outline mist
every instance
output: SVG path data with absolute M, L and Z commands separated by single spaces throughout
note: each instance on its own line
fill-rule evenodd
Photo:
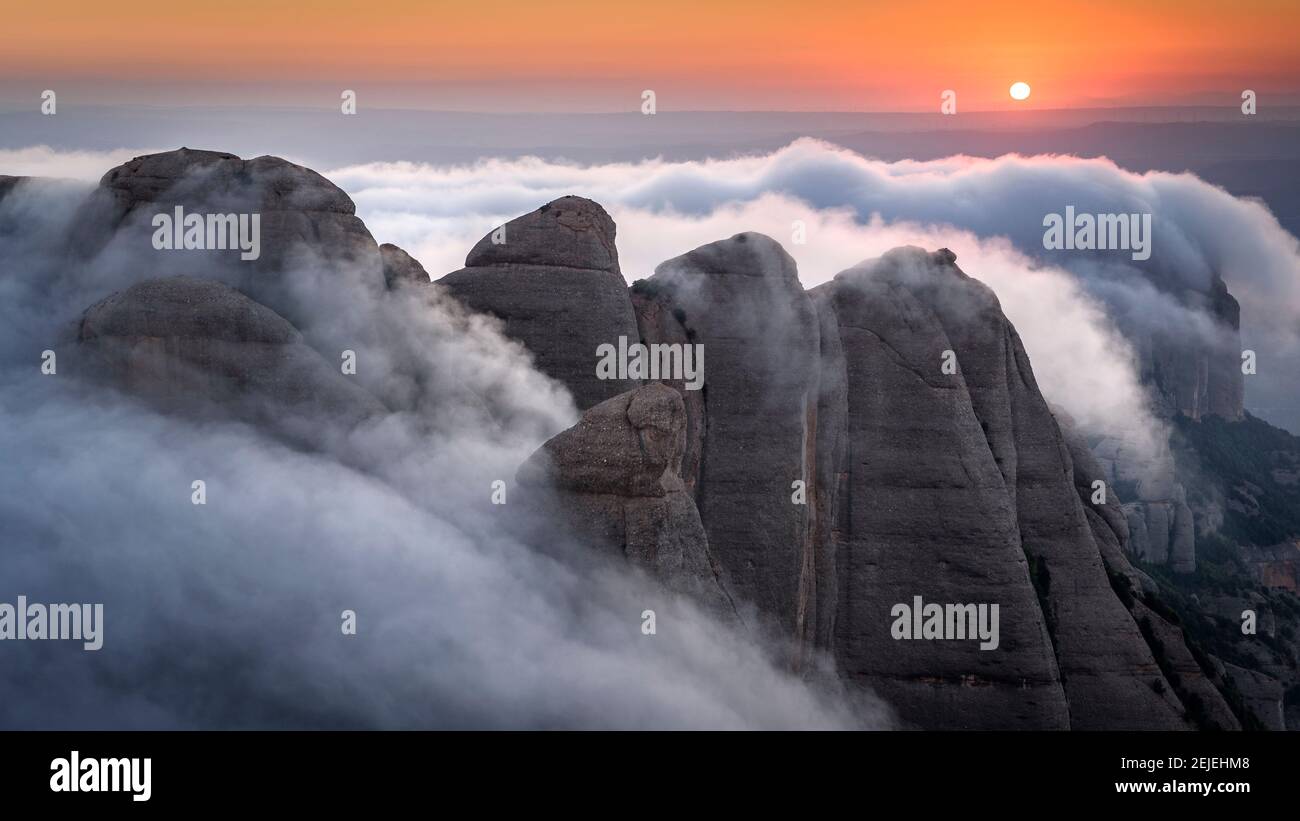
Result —
M 0 645 L 0 726 L 8 728 L 669 728 L 835 728 L 888 726 L 888 709 L 867 694 L 844 692 L 830 677 L 811 683 L 780 667 L 781 650 L 765 638 L 722 625 L 620 562 L 606 562 L 543 521 L 522 524 L 518 505 L 490 505 L 492 481 L 513 482 L 514 470 L 539 444 L 578 418 L 568 391 L 534 369 L 528 353 L 488 318 L 468 314 L 436 289 L 385 289 L 372 270 L 303 257 L 256 288 L 328 363 L 345 347 L 358 353 L 357 379 L 394 412 L 351 426 L 314 416 L 293 420 L 311 431 L 310 446 L 239 419 L 169 413 L 78 373 L 78 349 L 69 334 L 86 306 L 141 279 L 167 274 L 176 259 L 121 240 L 148 226 L 128 225 L 88 259 L 67 242 L 89 188 L 83 184 L 28 183 L 0 201 L 0 448 L 7 464 L 0 478 L 0 601 L 104 603 L 103 649 L 86 653 L 79 642 L 7 641 Z M 176 267 L 233 284 L 242 270 L 190 256 Z M 58 351 L 58 373 L 41 374 L 41 350 Z M 206 482 L 206 505 L 191 503 L 193 481 Z M 341 631 L 344 610 L 356 613 L 356 636 Z M 656 611 L 656 633 L 642 633 L 644 610 Z
M 891 727 L 889 710 L 868 694 L 843 692 L 829 676 L 800 679 L 782 670 L 780 642 L 720 624 L 620 563 L 605 562 L 542 520 L 521 528 L 518 508 L 488 503 L 492 481 L 506 481 L 539 444 L 577 420 L 573 399 L 488 317 L 469 314 L 435 288 L 386 291 L 372 270 L 299 255 L 270 282 L 200 257 L 141 254 L 132 224 L 86 257 L 68 245 L 93 180 L 136 151 L 62 153 L 38 148 L 3 152 L 4 171 L 71 178 L 23 184 L 0 202 L 0 480 L 0 601 L 103 602 L 105 648 L 88 654 L 75 642 L 6 642 L 0 646 L 0 727 Z M 745 230 L 769 234 L 795 258 L 805 288 L 899 245 L 951 248 L 964 271 L 991 286 L 1022 337 L 1043 393 L 1091 435 L 1122 432 L 1159 450 L 1166 432 L 1148 409 L 1129 335 L 1152 327 L 1207 341 L 1220 331 L 1169 293 L 1206 287 L 1217 272 L 1242 304 L 1243 346 L 1261 349 L 1261 376 L 1248 382 L 1249 395 L 1277 404 L 1294 401 L 1278 371 L 1296 356 L 1300 248 L 1261 204 L 1235 198 L 1189 175 L 1131 174 L 1106 161 L 1043 156 L 885 163 L 803 139 L 774 153 L 728 160 L 579 165 L 528 159 L 449 166 L 378 162 L 322 172 L 350 193 L 373 236 L 411 251 L 435 278 L 462 265 L 467 250 L 493 227 L 565 193 L 591 197 L 606 207 L 618 224 L 618 251 L 626 279 L 643 278 L 669 257 Z M 171 415 L 108 386 L 76 378 L 75 322 L 88 305 L 139 280 L 180 271 L 237 285 L 293 321 L 310 347 L 333 364 L 342 348 L 358 352 L 357 381 L 393 412 L 355 427 L 307 417 L 285 421 L 311 433 L 309 446 L 238 419 Z M 1121 255 L 1050 252 L 1042 247 L 1042 218 L 1071 204 L 1080 212 L 1153 213 L 1153 254 L 1145 264 Z M 59 351 L 60 376 L 39 373 L 44 349 Z M 207 505 L 190 504 L 193 480 L 207 482 Z M 357 613 L 357 636 L 339 630 L 343 610 Z M 641 634 L 641 613 L 656 610 L 657 634 Z
M 1127 172 L 1105 159 L 1006 156 L 995 160 L 956 157 L 928 162 L 880 162 L 807 138 L 772 153 L 726 160 L 578 165 L 535 159 L 491 160 L 463 166 L 375 163 L 335 169 L 326 174 L 351 194 L 375 235 L 401 245 L 422 261 L 434 278 L 463 265 L 463 249 L 500 223 L 564 194 L 579 194 L 603 203 L 617 222 L 621 268 L 629 281 L 650 275 L 659 261 L 742 230 L 763 232 L 780 241 L 796 260 L 804 287 L 818 285 L 845 269 L 902 244 L 952 248 L 963 270 L 992 287 L 1024 341 L 1046 398 L 1070 412 L 1089 435 L 1126 433 L 1161 449 L 1162 427 L 1148 411 L 1131 340 L 1153 331 L 1182 335 L 1189 345 L 1224 345 L 1224 331 L 1182 300 L 1184 289 L 1206 289 L 1217 271 L 1242 305 L 1242 346 L 1257 349 L 1270 366 L 1247 381 L 1249 402 L 1282 409 L 1270 418 L 1290 424 L 1289 364 L 1300 355 L 1300 248 L 1262 204 L 1237 198 L 1190 175 Z M 1047 251 L 1043 246 L 1043 217 L 1072 205 L 1079 213 L 1152 213 L 1152 258 L 1138 263 L 1127 253 Z

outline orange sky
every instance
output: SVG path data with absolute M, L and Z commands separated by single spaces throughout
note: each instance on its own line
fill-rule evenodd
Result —
M 175 0 L 113 4 L 101 0 L 16 2 L 3 11 L 5 48 L 0 53 L 0 86 L 5 104 L 52 87 L 74 102 L 336 105 L 340 88 L 355 88 L 364 105 L 485 110 L 636 110 L 642 89 L 655 89 L 661 109 L 936 110 L 943 89 L 957 90 L 959 110 L 1017 107 L 1006 94 L 1011 82 L 1024 79 L 1034 88 L 1028 106 L 1047 108 L 1118 104 L 1169 105 L 1190 102 L 1233 103 L 1242 88 L 1294 98 L 1300 90 L 1300 1 L 1284 0 L 1039 3 L 1023 2 L 768 0 L 607 0 L 430 2 L 411 0 L 204 3 Z

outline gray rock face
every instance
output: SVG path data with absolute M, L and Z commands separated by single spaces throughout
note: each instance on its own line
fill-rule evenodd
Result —
M 553 437 L 519 473 L 532 484 L 549 482 L 560 489 L 577 493 L 611 493 L 624 496 L 663 496 L 669 491 L 666 484 L 679 485 L 684 441 L 685 412 L 680 396 L 664 385 L 652 384 L 621 395 L 590 409 L 575 426 Z
M 1190 507 L 1183 501 L 1175 505 L 1170 540 L 1170 563 L 1172 571 L 1180 573 L 1193 573 L 1196 569 L 1194 514 Z
M 1218 322 L 1222 330 L 1221 341 L 1209 356 L 1207 368 L 1206 409 L 1209 414 L 1217 415 L 1229 420 L 1241 420 L 1244 415 L 1244 376 L 1241 369 L 1240 306 L 1236 299 L 1229 293 L 1223 280 L 1216 275 L 1207 301 L 1208 311 Z
M 1151 503 L 1145 505 L 1146 527 L 1148 546 L 1145 559 L 1154 564 L 1163 564 L 1168 563 L 1170 539 L 1172 528 L 1171 508 L 1165 504 Z
M 1059 410 L 1054 409 L 1074 465 L 1075 484 L 1113 588 L 1138 625 L 1161 670 L 1161 676 L 1151 680 L 1152 688 L 1177 710 L 1182 710 L 1199 729 L 1240 730 L 1242 725 L 1221 692 L 1226 685 L 1222 668 L 1203 668 L 1190 648 L 1182 627 L 1168 621 L 1149 605 L 1152 597 L 1159 597 L 1159 585 L 1129 562 L 1129 540 L 1135 532 L 1145 536 L 1145 516 L 1137 512 L 1140 530 L 1132 530 L 1118 497 L 1108 488 L 1105 503 L 1094 503 L 1093 482 L 1102 478 L 1103 469 L 1069 418 Z
M 686 453 L 687 485 L 693 487 L 710 546 L 731 589 L 791 636 L 803 636 L 816 621 L 812 582 L 815 557 L 812 501 L 815 497 L 820 322 L 815 308 L 800 284 L 793 259 L 777 243 L 764 235 L 747 233 L 704 246 L 660 265 L 646 285 L 660 304 L 657 318 L 641 308 L 647 343 L 673 342 L 684 336 L 705 350 L 704 380 L 699 402 L 689 408 L 703 417 L 689 426 L 693 435 Z M 794 502 L 795 482 L 805 483 L 804 501 Z M 685 333 L 670 331 L 669 314 Z
M 1133 498 L 1123 500 L 1123 510 L 1131 534 L 1125 548 L 1132 557 L 1151 564 L 1168 565 L 1176 572 L 1189 573 L 1195 571 L 1195 513 L 1187 504 L 1184 486 L 1179 482 L 1173 459 L 1164 443 L 1160 443 L 1161 452 L 1154 454 L 1146 453 L 1133 442 L 1124 442 L 1114 438 L 1105 438 L 1096 445 L 1088 460 L 1097 467 L 1096 475 L 1106 482 L 1112 493 L 1117 485 L 1126 483 L 1132 486 Z
M 680 473 L 685 444 L 686 411 L 680 395 L 670 387 L 653 383 L 607 400 L 586 411 L 578 424 L 548 440 L 517 472 L 519 485 L 534 492 L 554 491 L 547 500 L 569 528 L 588 543 L 625 558 L 674 589 L 692 594 L 714 612 L 735 617 L 733 606 L 716 574 L 705 532 L 695 505 L 682 482 Z
M 948 328 L 967 323 L 967 333 L 955 333 L 954 344 L 964 347 L 990 333 L 1004 339 L 1006 387 L 1016 459 L 1005 456 L 999 461 L 1015 504 L 1022 548 L 1033 565 L 1033 579 L 1044 607 L 1070 709 L 1072 729 L 1134 728 L 1182 729 L 1185 725 L 1177 707 L 1153 692 L 1149 682 L 1160 671 L 1136 624 L 1111 587 L 1087 517 L 1073 485 L 1071 459 L 1059 428 L 1041 395 L 1019 337 L 999 310 L 993 321 L 976 322 L 957 302 L 938 302 Z M 967 356 L 956 349 L 968 382 L 973 371 L 998 370 L 995 356 Z M 972 393 L 977 412 L 990 432 L 1003 427 L 990 418 L 1000 407 Z M 995 455 L 999 448 L 991 438 Z
M 1225 662 L 1224 666 L 1228 677 L 1234 682 L 1246 705 L 1268 730 L 1283 731 L 1287 729 L 1284 710 L 1283 689 L 1279 682 L 1272 677 Z
M 1160 681 L 1163 675 L 1132 615 L 1111 587 L 1102 553 L 1120 560 L 1129 525 L 1118 505 L 1104 513 L 1084 509 L 1069 447 L 1038 390 L 1021 343 L 991 292 L 956 268 L 952 253 L 899 249 L 807 294 L 799 287 L 793 261 L 772 240 L 751 233 L 713 244 L 659 266 L 653 278 L 632 288 L 639 324 L 645 342 L 694 341 L 708 352 L 703 395 L 689 405 L 683 476 L 694 491 L 709 542 L 732 592 L 780 626 L 799 648 L 829 647 L 843 676 L 879 691 L 905 719 L 926 727 L 1185 728 L 1178 697 Z M 978 641 L 895 639 L 893 608 L 917 596 L 930 603 L 999 605 L 1001 634 L 998 650 L 980 650 Z M 806 505 L 790 504 L 790 479 L 807 482 Z M 942 369 L 946 351 L 956 355 L 957 372 Z
M 73 243 L 88 256 L 113 244 L 134 267 L 146 266 L 140 277 L 183 274 L 220 279 L 274 308 L 283 308 L 287 302 L 281 297 L 285 277 L 299 266 L 314 272 L 343 272 L 363 283 L 382 283 L 382 264 L 378 246 L 360 219 L 349 196 L 316 172 L 269 155 L 246 161 L 229 153 L 185 149 L 138 157 L 107 172 L 76 221 L 82 228 Z M 239 214 L 259 217 L 258 258 L 242 261 L 239 250 L 154 250 L 154 217 L 162 213 L 175 217 L 175 207 L 182 207 L 184 215 Z M 118 255 L 104 254 L 109 263 Z
M 843 484 L 843 545 L 839 554 L 834 649 L 842 674 L 877 689 L 903 717 L 927 728 L 1068 727 L 1070 718 L 1052 646 L 1017 531 L 1015 491 L 1016 453 L 1007 383 L 1008 340 L 993 298 L 957 271 L 946 254 L 933 257 L 917 249 L 901 249 L 874 263 L 847 271 L 813 292 L 833 310 L 843 348 L 847 388 L 847 477 Z M 891 636 L 891 607 L 920 595 L 925 602 L 999 604 L 1001 637 L 997 650 L 983 651 L 974 641 L 896 640 Z M 983 322 L 945 327 L 949 312 L 935 307 L 950 298 L 964 299 Z M 941 371 L 944 350 L 957 350 L 960 372 L 948 375 Z
M 833 650 L 839 597 L 839 566 L 848 555 L 845 538 L 849 531 L 848 512 L 849 448 L 850 442 L 848 365 L 837 317 L 828 295 L 814 291 L 811 295 L 818 315 L 820 338 L 817 405 L 815 419 L 815 467 L 810 504 L 813 551 L 811 573 L 805 564 L 804 580 L 812 587 L 800 598 L 815 603 L 814 613 L 806 621 L 803 640 L 820 650 Z
M 835 655 L 845 675 L 871 682 L 904 715 L 927 727 L 1185 728 L 1178 699 L 1151 686 L 1162 673 L 1131 614 L 1110 586 L 1097 533 L 1116 556 L 1127 521 L 1083 508 L 1069 447 L 1038 389 L 1022 344 L 990 291 L 961 272 L 950 253 L 900 249 L 849 271 L 816 290 L 835 310 L 847 365 L 848 443 L 846 541 L 838 566 L 839 608 L 835 625 Z M 975 643 L 896 641 L 888 634 L 889 606 L 915 595 L 934 603 L 999 603 L 1004 637 L 999 651 L 980 651 Z M 956 371 L 941 368 L 948 351 L 955 355 Z
M 694 344 L 694 333 L 686 328 L 678 317 L 685 317 L 685 313 L 674 307 L 670 298 L 648 280 L 640 280 L 632 284 L 629 292 L 641 339 L 647 343 L 673 344 L 682 346 Z M 699 463 L 703 450 L 704 420 L 704 392 L 700 390 L 685 390 L 685 380 L 665 378 L 659 381 L 675 388 L 681 393 L 687 414 L 686 443 L 681 474 L 685 485 L 694 498 L 699 475 Z
M 1208 316 L 1217 328 L 1215 338 L 1208 340 L 1173 329 L 1138 340 L 1143 379 L 1151 389 L 1157 411 L 1166 416 L 1181 414 L 1196 420 L 1212 414 L 1232 421 L 1241 420 L 1244 410 L 1244 384 L 1241 370 L 1240 307 L 1220 277 L 1216 276 L 1208 293 L 1189 291 L 1181 295 L 1184 303 Z
M 138 283 L 91 306 L 82 316 L 77 335 L 79 368 L 89 376 L 106 379 L 128 392 L 170 410 L 201 411 L 219 406 L 224 411 L 299 436 L 309 436 L 311 420 L 325 415 L 355 424 L 386 409 L 380 403 L 303 343 L 299 334 L 282 316 L 224 284 L 184 276 Z
M 591 200 L 574 196 L 566 196 L 553 201 L 529 214 L 518 218 L 482 238 L 469 253 L 466 260 L 466 267 L 504 265 L 539 265 L 620 273 L 615 242 L 616 227 L 613 221 L 600 205 Z
M 386 243 L 379 246 L 385 283 L 390 290 L 402 284 L 427 285 L 431 281 L 428 274 L 420 263 L 399 247 L 392 244 Z
M 1145 508 L 1125 505 L 1125 510 L 1127 522 L 1131 536 L 1130 543 L 1130 548 L 1137 559 L 1144 560 L 1149 554 L 1150 537 L 1147 528 L 1147 520 Z
M 1160 679 L 1163 687 L 1167 687 L 1171 681 L 1175 682 L 1173 689 L 1165 692 L 1179 699 L 1179 705 L 1195 705 L 1195 709 L 1187 711 L 1199 728 L 1209 730 L 1242 730 L 1241 724 L 1228 705 L 1215 682 L 1201 667 L 1187 646 L 1183 632 L 1180 628 L 1166 621 L 1140 601 L 1133 603 L 1133 613 L 1165 672 L 1171 674 Z
M 1131 526 L 1132 536 L 1128 548 L 1130 553 L 1139 560 L 1158 565 L 1169 565 L 1172 570 L 1179 573 L 1190 573 L 1196 570 L 1195 541 L 1195 518 L 1192 510 L 1182 498 L 1182 485 L 1177 485 L 1179 492 L 1175 498 L 1127 503 L 1124 507 Z
M 639 385 L 639 380 L 597 378 L 598 348 L 605 344 L 617 346 L 621 336 L 631 345 L 640 337 L 624 280 L 618 268 L 614 223 L 597 203 L 578 197 L 564 197 L 514 220 L 483 238 L 468 255 L 465 268 L 438 279 L 459 302 L 474 310 L 504 319 L 506 334 L 521 342 L 534 356 L 538 369 L 569 387 L 580 410 L 588 408 Z

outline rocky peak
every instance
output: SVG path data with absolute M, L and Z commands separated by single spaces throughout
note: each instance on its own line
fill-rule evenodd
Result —
M 182 201 L 230 202 L 265 211 L 298 210 L 355 215 L 355 205 L 347 194 L 315 171 L 272 156 L 263 156 L 248 160 L 223 152 L 182 148 L 177 150 L 137 157 L 107 172 L 100 181 L 100 186 L 113 193 L 116 200 L 128 211 L 140 205 L 159 203 L 164 195 Z
M 625 281 L 619 272 L 613 221 L 599 205 L 582 197 L 566 196 L 505 224 L 502 232 L 493 231 L 483 238 L 467 256 L 467 267 L 438 279 L 438 283 L 469 309 L 503 319 L 506 334 L 522 343 L 533 355 L 539 370 L 568 387 L 579 409 L 588 409 L 641 383 L 635 379 L 601 379 L 597 369 L 599 347 L 636 344 L 640 337 Z
M 603 271 L 619 274 L 618 257 L 615 242 L 615 224 L 603 207 L 591 200 L 576 196 L 566 196 L 555 200 L 490 232 L 475 245 L 466 258 L 466 267 L 505 265 L 531 265 Z
M 285 287 L 286 278 L 304 274 L 348 277 L 382 288 L 382 263 L 377 244 L 355 212 L 355 205 L 346 193 L 314 171 L 276 157 L 262 156 L 247 161 L 229 153 L 184 148 L 135 158 L 107 172 L 80 211 L 71 244 L 83 258 L 98 257 L 97 264 L 108 266 L 113 274 L 142 280 L 181 274 L 222 280 L 296 321 Z M 153 240 L 159 229 L 152 220 L 165 214 L 176 232 L 175 213 L 180 208 L 183 218 L 198 214 L 204 218 L 203 249 L 155 250 Z M 225 247 L 207 248 L 208 215 L 237 215 L 244 240 L 258 247 L 248 258 L 224 235 Z
M 726 274 L 778 279 L 788 283 L 799 283 L 796 262 L 777 241 L 761 233 L 745 232 L 703 246 L 660 264 L 655 271 L 656 276 L 669 278 L 681 273 L 712 275 Z
M 393 244 L 385 243 L 379 246 L 383 267 L 384 278 L 387 287 L 391 289 L 401 284 L 427 285 L 431 282 L 428 273 L 420 263 L 401 248 Z
M 725 614 L 756 615 L 791 642 L 797 667 L 811 645 L 829 651 L 843 680 L 881 692 L 907 722 L 926 728 L 1181 728 L 1191 699 L 1212 702 L 1216 687 L 1144 595 L 1131 597 L 1144 580 L 1122 555 L 1136 523 L 1121 510 L 1090 508 L 1089 480 L 1105 468 L 1064 432 L 1037 388 L 1029 358 L 991 290 L 959 269 L 952 251 L 901 248 L 846 271 L 810 293 L 801 287 L 794 259 L 771 237 L 745 232 L 668 259 L 631 297 L 619 271 L 614 222 L 599 204 L 565 196 L 486 235 L 467 256 L 467 267 L 439 280 L 456 300 L 501 320 L 506 332 L 532 353 L 539 369 L 569 387 L 584 412 L 577 424 L 547 441 L 517 470 L 525 501 L 555 515 L 586 543 L 626 560 Z M 292 421 L 291 436 L 310 436 L 317 414 L 342 415 L 354 424 L 387 414 L 385 406 L 313 351 L 275 303 L 209 278 L 182 276 L 140 282 L 89 307 L 79 323 L 77 364 L 169 408 L 192 397 L 228 402 L 238 416 L 271 428 Z M 428 280 L 418 262 L 395 246 L 376 247 L 346 195 L 315 173 L 279 159 L 183 149 L 134 159 L 104 176 L 94 208 L 104 242 L 137 240 L 145 215 L 172 206 L 259 209 L 269 254 L 254 271 L 289 270 L 289 248 L 304 248 L 322 260 L 363 259 L 377 283 Z M 704 346 L 703 390 L 597 377 L 597 349 L 620 341 Z M 942 605 L 998 605 L 1001 639 L 992 650 L 958 639 L 904 641 L 892 634 L 893 608 L 918 598 Z M 1213 302 L 1227 322 L 1234 313 L 1225 289 Z M 1150 485 L 1146 497 L 1172 492 Z

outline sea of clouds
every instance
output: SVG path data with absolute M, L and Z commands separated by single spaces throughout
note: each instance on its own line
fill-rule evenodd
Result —
M 534 370 L 526 350 L 503 335 L 498 322 L 471 315 L 432 289 L 385 290 L 374 271 L 311 263 L 277 273 L 276 304 L 335 367 L 343 347 L 358 351 L 357 379 L 396 411 L 358 426 L 304 414 L 314 445 L 307 447 L 240 419 L 164 412 L 108 385 L 77 378 L 76 322 L 87 306 L 167 267 L 146 242 L 111 242 L 99 250 L 69 243 L 90 185 L 74 182 L 25 184 L 0 204 L 0 602 L 101 603 L 103 647 L 88 653 L 79 641 L 0 641 L 0 728 L 838 728 L 887 726 L 888 710 L 865 693 L 847 693 L 829 676 L 812 683 L 788 670 L 787 649 L 711 617 L 619 562 L 604 561 L 543 522 L 522 530 L 517 500 L 491 505 L 494 481 L 513 483 L 514 470 L 544 441 L 578 418 L 566 389 Z M 203 277 L 236 282 L 240 265 L 213 263 Z M 41 373 L 42 350 L 57 351 L 58 372 Z M 206 505 L 191 503 L 194 480 L 206 482 Z M 356 635 L 343 634 L 343 611 L 356 613 Z M 655 633 L 643 633 L 645 610 L 655 611 Z M 266 415 L 290 412 L 268 403 Z
M 70 266 L 63 240 L 90 181 L 139 151 L 65 153 L 36 148 L 0 152 L 0 171 L 80 180 L 31 186 L 0 203 L 0 544 L 0 599 L 105 602 L 105 647 L 92 654 L 69 642 L 0 643 L 0 727 L 340 726 L 345 727 L 809 727 L 888 726 L 885 706 L 803 681 L 781 669 L 782 649 L 724 627 L 623 569 L 525 545 L 481 505 L 489 487 L 575 417 L 572 404 L 493 323 L 467 317 L 448 301 L 296 270 L 288 299 L 307 340 L 330 351 L 361 338 L 380 370 L 362 372 L 378 394 L 415 367 L 406 411 L 371 427 L 330 432 L 319 450 L 297 449 L 247 424 L 163 415 L 127 397 L 39 374 L 39 357 L 89 305 L 142 276 L 128 255 Z M 743 230 L 767 233 L 791 251 L 808 288 L 901 244 L 951 248 L 963 270 L 991 286 L 1022 336 L 1044 394 L 1092 432 L 1163 433 L 1149 412 L 1126 331 L 1179 326 L 1193 338 L 1214 332 L 1168 293 L 1180 287 L 1204 289 L 1218 273 L 1242 303 L 1244 345 L 1260 348 L 1265 369 L 1296 355 L 1300 247 L 1261 204 L 1236 198 L 1189 175 L 1132 174 L 1104 160 L 1042 157 L 883 163 L 816 141 L 802 140 L 771 154 L 712 161 L 578 165 L 530 159 L 448 167 L 383 162 L 320 171 L 351 194 L 374 237 L 406 248 L 436 277 L 461 266 L 470 246 L 497 225 L 567 193 L 595 198 L 616 220 L 622 270 L 629 281 L 646 276 L 664 259 Z M 1154 224 L 1152 260 L 1044 251 L 1042 219 L 1071 205 L 1080 213 L 1149 212 Z M 658 609 L 658 634 L 647 638 L 638 629 L 648 601 Z M 342 637 L 338 621 L 344 608 L 358 612 L 359 635 Z M 208 505 L 189 504 L 192 479 L 208 480 Z M 1268 392 L 1265 377 L 1247 389 Z
M 928 162 L 874 160 L 818 140 L 804 139 L 769 154 L 703 161 L 573 164 L 536 159 L 488 160 L 464 167 L 374 162 L 324 172 L 354 197 L 360 214 L 379 239 L 398 244 L 420 259 L 434 279 L 463 265 L 465 251 L 496 225 L 565 194 L 584 195 L 604 205 L 616 221 L 622 270 L 629 281 L 650 275 L 659 262 L 703 244 L 744 231 L 759 231 L 779 240 L 796 259 L 804 286 L 814 287 L 854 264 L 904 244 L 953 249 L 963 270 L 994 288 L 1026 346 L 1047 399 L 1069 410 L 1089 432 L 1147 427 L 1145 404 L 1127 335 L 1156 329 L 1215 344 L 1219 331 L 1174 296 L 1180 289 L 1206 290 L 1217 273 L 1243 306 L 1242 345 L 1256 350 L 1278 377 L 1300 363 L 1300 245 L 1260 202 L 1236 198 L 1190 174 L 1132 173 L 1107 160 L 1054 156 L 955 157 Z M 1128 252 L 1052 252 L 1043 248 L 1044 218 L 1069 206 L 1079 213 L 1150 213 L 1153 227 L 1151 260 L 1136 263 Z M 1296 405 L 1290 382 L 1270 377 L 1248 382 L 1248 396 L 1258 405 Z M 795 241 L 797 222 L 805 241 Z

